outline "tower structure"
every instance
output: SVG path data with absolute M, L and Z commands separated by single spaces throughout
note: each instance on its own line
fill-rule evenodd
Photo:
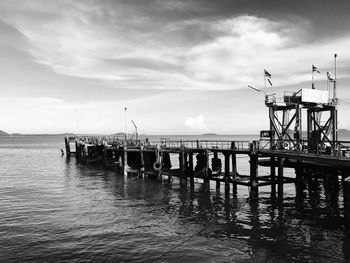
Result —
M 329 91 L 302 88 L 297 92 L 284 92 L 283 96 L 270 95 L 266 95 L 265 103 L 269 110 L 270 129 L 269 133 L 271 149 L 286 150 L 302 150 L 311 153 L 324 153 L 331 154 L 336 152 L 337 148 L 337 102 L 336 98 L 330 98 Z M 303 119 L 306 115 L 306 125 Z M 305 124 L 306 130 L 303 129 Z

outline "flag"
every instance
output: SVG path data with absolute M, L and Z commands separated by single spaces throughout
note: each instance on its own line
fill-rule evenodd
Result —
M 329 72 L 327 72 L 327 77 L 329 81 L 333 81 L 335 80 L 331 77 L 331 73 Z
M 320 72 L 317 67 L 316 68 L 313 64 L 312 66 L 312 72 L 316 72 L 315 71 L 319 73 L 320 73 Z
M 267 79 L 270 85 L 273 86 L 272 83 L 269 78 Z
M 271 78 L 271 74 L 265 69 L 264 70 L 265 77 Z

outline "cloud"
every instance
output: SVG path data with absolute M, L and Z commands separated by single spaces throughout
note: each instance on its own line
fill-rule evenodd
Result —
M 15 116 L 23 119 L 21 129 L 32 126 L 39 119 L 48 122 L 40 128 L 62 124 L 65 128 L 68 119 L 75 128 L 75 121 L 71 114 L 77 104 L 90 105 L 88 109 L 80 110 L 86 116 L 86 122 L 81 121 L 80 128 L 92 132 L 99 128 L 103 131 L 107 126 L 112 131 L 124 128 L 109 126 L 108 119 L 124 119 L 123 115 L 117 117 L 113 115 L 116 109 L 123 109 L 125 105 L 139 117 L 140 127 L 149 132 L 180 133 L 185 126 L 190 130 L 219 129 L 227 131 L 251 129 L 255 126 L 262 126 L 264 103 L 257 110 L 258 94 L 247 89 L 248 83 L 260 89 L 263 85 L 263 71 L 264 67 L 271 73 L 276 92 L 308 86 L 311 81 L 311 64 L 315 64 L 323 73 L 316 76 L 317 86 L 321 88 L 321 81 L 326 79 L 325 71 L 333 71 L 333 54 L 338 53 L 339 96 L 349 97 L 344 80 L 349 77 L 350 51 L 348 8 L 329 2 L 331 8 L 315 8 L 313 3 L 293 3 L 279 5 L 272 1 L 261 6 L 261 1 L 200 0 L 201 4 L 197 1 L 171 0 L 150 0 L 146 3 L 138 1 L 91 0 L 31 1 L 12 0 L 0 2 L 0 51 L 3 55 L 0 64 L 2 75 L 1 97 L 44 97 L 58 99 L 62 101 L 39 101 L 37 107 L 29 102 L 16 101 L 1 108 L 4 117 L 9 115 L 6 128 L 18 125 L 11 117 Z M 232 124 L 217 119 L 218 113 L 225 119 L 245 120 L 250 120 L 243 126 L 232 128 Z M 181 105 L 182 110 L 173 112 L 168 105 Z M 207 107 L 208 103 L 216 105 L 212 111 Z M 24 104 L 27 108 L 25 119 L 22 113 Z M 329 10 L 333 9 L 341 9 L 341 14 Z M 107 121 L 97 125 L 90 125 L 100 121 Z M 94 101 L 102 104 L 91 105 Z M 154 120 L 162 120 L 158 125 Z M 197 111 L 192 112 L 194 104 Z M 159 108 L 166 109 L 160 113 Z
M 269 65 L 279 65 L 288 63 L 283 56 L 284 49 L 293 43 L 295 34 L 287 34 L 287 32 L 298 32 L 304 30 L 300 25 L 296 25 L 287 21 L 281 21 L 277 22 L 266 19 L 248 15 L 242 15 L 235 17 L 218 21 L 213 25 L 211 29 L 215 34 L 219 34 L 214 40 L 207 43 L 203 43 L 193 47 L 188 54 L 188 58 L 187 68 L 193 75 L 195 79 L 220 83 L 222 87 L 227 88 L 235 83 L 238 87 L 245 86 L 251 82 L 258 82 L 261 78 L 261 71 Z
M 322 67 L 330 64 L 328 56 L 319 54 L 328 54 L 330 50 L 340 50 L 345 61 L 350 59 L 350 53 L 347 48 L 350 42 L 350 38 L 346 36 L 328 41 L 313 43 L 309 37 L 315 26 L 311 21 L 296 15 L 291 15 L 278 20 L 254 15 L 241 14 L 237 15 L 208 17 L 197 15 L 191 17 L 187 14 L 182 20 L 180 14 L 185 2 L 180 1 L 168 2 L 153 9 L 146 5 L 107 2 L 64 1 L 40 6 L 41 2 L 31 1 L 19 6 L 6 4 L 1 13 L 3 20 L 24 35 L 30 44 L 27 52 L 35 62 L 46 66 L 58 74 L 98 81 L 116 88 L 154 90 L 228 90 L 245 88 L 248 84 L 256 86 L 263 84 L 262 72 L 265 67 L 273 74 L 273 83 L 277 85 L 296 84 L 310 79 L 309 68 L 312 63 Z M 170 19 L 160 12 L 174 12 Z
M 205 123 L 205 119 L 203 115 L 199 115 L 195 117 L 194 118 L 190 117 L 187 118 L 185 122 L 185 126 L 186 126 L 193 130 L 197 130 L 200 131 L 205 130 L 207 129 L 207 125 Z

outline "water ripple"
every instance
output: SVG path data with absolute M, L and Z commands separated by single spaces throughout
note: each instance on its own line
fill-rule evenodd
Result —
M 350 236 L 344 230 L 341 208 L 343 200 L 341 194 L 332 203 L 320 183 L 318 197 L 306 196 L 301 203 L 296 199 L 294 185 L 286 185 L 285 190 L 285 197 L 283 205 L 270 201 L 269 188 L 260 188 L 260 204 L 250 203 L 248 190 L 244 187 L 239 187 L 237 198 L 226 201 L 222 192 L 217 192 L 214 184 L 209 195 L 201 184 L 197 183 L 194 193 L 179 186 L 179 182 L 175 180 L 172 185 L 168 185 L 166 179 L 162 182 L 150 179 L 139 179 L 133 176 L 125 177 L 110 171 L 104 171 L 98 166 L 77 164 L 73 158 L 69 161 L 59 155 L 63 142 L 62 138 L 48 138 L 44 137 L 34 143 L 21 138 L 18 142 L 12 138 L 10 142 L 1 141 L 0 154 L 1 158 L 0 173 L 0 257 L 3 262 L 193 262 L 344 262 L 349 261 Z

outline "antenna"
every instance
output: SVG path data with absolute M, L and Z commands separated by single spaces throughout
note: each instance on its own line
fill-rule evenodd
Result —
M 263 91 L 250 85 L 248 85 L 248 87 L 258 92 L 262 92 Z
M 132 124 L 134 125 L 136 137 L 136 142 L 138 140 L 138 136 L 137 127 L 133 120 L 131 120 Z
M 334 84 L 334 88 L 333 93 L 334 91 L 333 96 L 334 102 L 337 103 L 336 92 L 336 83 L 337 79 L 336 70 L 336 62 L 337 54 L 334 54 L 334 63 L 335 69 Z

